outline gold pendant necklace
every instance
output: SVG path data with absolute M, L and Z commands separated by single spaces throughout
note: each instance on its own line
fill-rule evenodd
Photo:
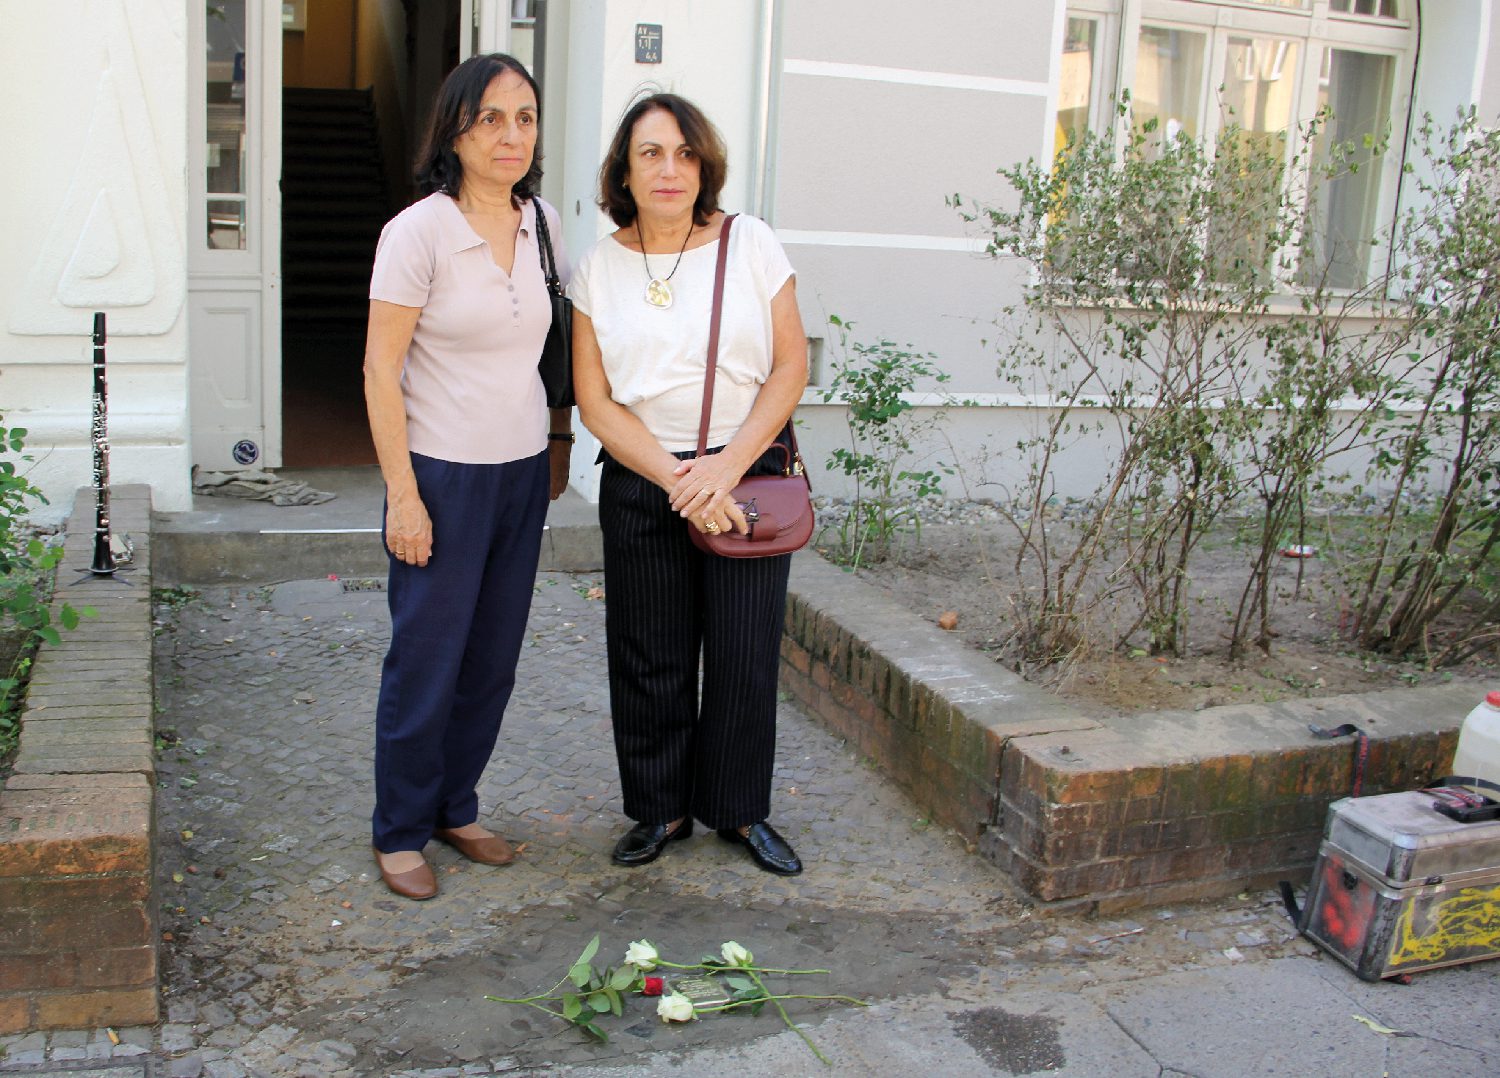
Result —
M 693 232 L 693 227 L 691 223 L 672 269 L 664 278 L 658 278 L 653 275 L 646 255 L 644 241 L 640 227 L 638 214 L 635 223 L 648 279 L 644 295 L 645 302 L 654 308 L 664 310 L 671 307 L 674 299 L 673 293 L 668 283 L 680 264 L 687 243 Z

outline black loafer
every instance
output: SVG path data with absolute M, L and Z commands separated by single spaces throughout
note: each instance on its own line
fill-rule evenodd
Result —
M 801 873 L 803 869 L 802 863 L 788 842 L 767 822 L 762 821 L 749 827 L 747 834 L 742 835 L 738 829 L 721 829 L 717 831 L 721 839 L 746 846 L 752 858 L 761 869 L 780 875 L 790 876 Z
M 611 856 L 614 863 L 626 866 L 640 866 L 655 860 L 668 842 L 689 837 L 694 829 L 692 817 L 684 817 L 674 830 L 669 824 L 655 824 L 637 823 L 617 843 Z

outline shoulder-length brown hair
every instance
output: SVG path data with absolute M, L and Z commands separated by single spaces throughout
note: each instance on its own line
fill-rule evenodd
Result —
M 441 191 L 458 198 L 462 187 L 463 169 L 453 143 L 477 122 L 485 91 L 493 79 L 507 71 L 518 73 L 531 88 L 537 102 L 537 123 L 541 122 L 541 95 L 535 80 L 520 61 L 506 54 L 494 53 L 472 56 L 452 70 L 439 89 L 416 162 L 415 180 L 423 196 Z M 538 192 L 542 175 L 540 142 L 538 138 L 529 170 L 512 188 L 512 202 L 518 205 Z
M 635 221 L 637 214 L 636 202 L 626 186 L 629 170 L 630 141 L 634 126 L 640 118 L 650 111 L 658 109 L 668 112 L 675 118 L 685 141 L 699 160 L 700 189 L 694 204 L 694 223 L 701 226 L 719 209 L 719 197 L 727 174 L 727 152 L 721 135 L 700 109 L 685 98 L 672 93 L 657 93 L 643 98 L 631 106 L 621 119 L 600 169 L 598 205 L 620 227 L 627 227 Z

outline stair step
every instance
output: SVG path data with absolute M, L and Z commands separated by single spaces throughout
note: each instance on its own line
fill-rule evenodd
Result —
M 368 262 L 373 259 L 377 240 L 376 236 L 354 238 L 341 236 L 314 238 L 302 233 L 289 239 L 284 239 L 282 246 L 283 255 L 289 260 L 293 256 L 303 259 L 324 259 L 336 261 L 352 259 L 362 259 Z
M 389 212 L 373 97 L 369 91 L 289 89 L 283 93 L 283 294 L 283 335 L 289 347 L 346 352 L 358 363 L 368 319 L 368 287 L 376 243 Z
M 317 105 L 343 105 L 354 107 L 370 104 L 374 98 L 370 88 L 357 89 L 295 87 L 283 87 L 283 106 L 307 107 Z

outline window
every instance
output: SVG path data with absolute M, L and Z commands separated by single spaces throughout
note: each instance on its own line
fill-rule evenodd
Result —
M 222 0 L 207 5 L 206 34 L 206 204 L 205 209 L 206 245 L 211 250 L 244 250 L 247 246 L 248 217 L 247 177 L 246 16 L 244 0 Z
M 1069 0 L 1057 120 L 1058 147 L 1068 134 L 1109 123 L 1111 99 L 1129 90 L 1133 124 L 1149 124 L 1162 144 L 1179 135 L 1216 142 L 1231 135 L 1246 150 L 1278 149 L 1290 164 L 1299 129 L 1327 109 L 1331 116 L 1313 147 L 1313 164 L 1300 176 L 1284 168 L 1280 183 L 1306 185 L 1311 213 L 1310 234 L 1300 237 L 1295 271 L 1288 284 L 1325 280 L 1336 287 L 1356 289 L 1369 280 L 1375 240 L 1392 215 L 1399 167 L 1396 154 L 1380 152 L 1385 139 L 1403 130 L 1407 102 L 1402 89 L 1409 81 L 1415 30 L 1407 16 L 1410 0 Z M 1335 146 L 1355 146 L 1355 167 L 1325 181 L 1319 166 L 1329 162 Z
M 1098 20 L 1068 18 L 1060 74 L 1056 145 L 1060 148 L 1079 137 L 1087 128 L 1091 112 L 1097 107 L 1094 98 L 1097 80 L 1095 74 L 1097 50 Z

